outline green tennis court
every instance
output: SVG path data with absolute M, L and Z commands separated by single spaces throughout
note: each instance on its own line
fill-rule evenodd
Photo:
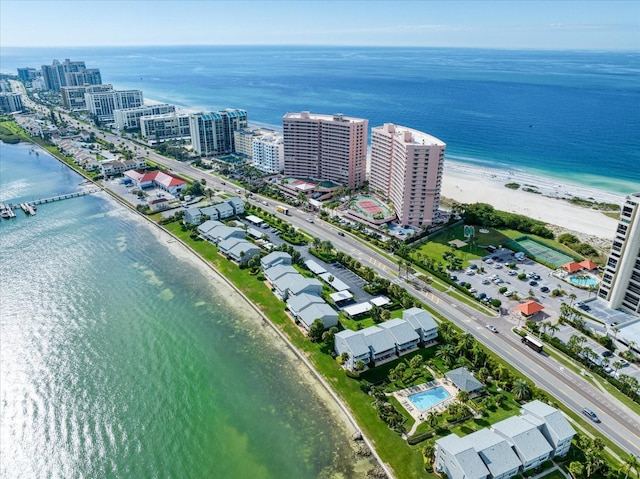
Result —
M 516 240 L 517 248 L 513 248 L 519 250 L 545 263 L 558 267 L 574 260 L 574 258 L 538 242 L 528 237 L 524 237 Z

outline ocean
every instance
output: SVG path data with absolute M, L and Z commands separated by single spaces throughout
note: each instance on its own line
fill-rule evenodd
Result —
M 1 71 L 16 73 L 16 67 L 48 65 L 54 58 L 86 61 L 88 67 L 100 67 L 104 83 L 111 82 L 117 89 L 142 89 L 146 98 L 202 110 L 241 108 L 248 111 L 249 121 L 279 127 L 284 113 L 307 110 L 318 113 L 338 113 L 368 119 L 371 127 L 391 122 L 427 132 L 447 142 L 447 160 L 505 170 L 515 170 L 621 194 L 640 191 L 640 82 L 640 52 L 542 51 L 431 48 L 244 46 L 175 46 L 167 47 L 41 48 L 1 48 Z
M 254 478 L 258 479 L 360 477 L 347 434 L 286 347 L 260 319 L 233 306 L 241 301 L 220 282 L 183 255 L 174 255 L 168 237 L 102 192 L 39 206 L 35 217 L 27 217 L 19 210 L 17 219 L 0 221 L 0 477 L 8 479 L 61 478 Z M 30 144 L 0 145 L 0 202 L 31 200 L 83 190 L 82 177 L 40 149 L 36 156 Z

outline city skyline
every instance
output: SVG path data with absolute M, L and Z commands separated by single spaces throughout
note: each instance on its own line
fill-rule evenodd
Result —
M 422 2 L 402 1 L 391 4 L 379 1 L 303 2 L 284 1 L 234 2 L 166 1 L 162 2 L 103 0 L 92 2 L 3 0 L 0 21 L 0 44 L 4 47 L 72 46 L 181 45 L 293 45 L 457 47 L 532 49 L 640 50 L 640 1 L 534 1 L 512 2 L 490 1 L 428 1 Z

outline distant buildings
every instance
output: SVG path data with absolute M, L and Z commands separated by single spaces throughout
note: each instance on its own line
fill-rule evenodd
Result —
M 4 92 L 0 92 L 0 112 L 8 113 L 19 112 L 23 110 L 22 95 L 19 93 Z
M 165 114 L 157 115 L 143 116 L 139 118 L 141 134 L 150 145 L 161 143 L 168 140 L 186 139 L 190 139 L 190 119 L 189 114 L 173 112 Z
M 20 81 L 27 83 L 31 82 L 42 75 L 41 71 L 39 71 L 34 68 L 25 67 L 23 68 L 18 68 L 17 71 L 18 77 Z
M 371 162 L 370 189 L 391 202 L 401 225 L 420 226 L 428 226 L 432 224 L 439 207 L 442 172 L 446 145 L 437 138 L 419 131 L 391 124 L 387 124 L 373 128 L 371 134 Z
M 348 117 L 341 114 L 330 115 L 312 114 L 306 110 L 300 113 L 286 113 L 283 118 L 284 152 L 284 174 L 291 177 L 333 181 L 354 188 L 362 186 L 366 179 L 366 167 L 368 120 Z
M 95 85 L 102 83 L 101 75 L 99 69 L 87 69 L 84 61 L 71 61 L 68 59 L 61 63 L 55 59 L 51 65 L 42 65 L 42 76 L 44 80 L 46 88 L 53 91 L 60 91 L 61 87 L 68 86 L 82 86 L 86 84 Z M 24 69 L 22 69 L 25 76 Z
M 176 108 L 174 105 L 166 104 L 157 104 L 153 105 L 144 105 L 133 107 L 113 110 L 113 114 L 115 125 L 118 130 L 127 130 L 140 128 L 140 118 L 145 116 L 166 114 L 175 112 Z
M 138 90 L 112 90 L 114 91 L 96 92 L 86 92 L 85 97 L 87 110 L 92 114 L 100 121 L 110 123 L 114 121 L 114 111 L 123 109 L 134 108 L 143 106 L 144 101 L 142 91 Z
M 520 416 L 508 418 L 495 424 L 490 428 L 480 430 L 463 437 L 452 434 L 436 440 L 435 465 L 436 471 L 445 473 L 449 479 L 506 479 L 539 466 L 545 461 L 554 457 L 567 455 L 575 431 L 560 411 L 540 401 L 536 400 L 526 404 L 521 409 Z
M 622 208 L 621 214 L 603 276 L 599 291 L 598 296 L 606 301 L 611 310 L 620 308 L 637 316 L 640 312 L 640 192 L 628 196 Z
M 233 109 L 225 109 L 227 110 L 216 112 L 191 114 L 189 118 L 190 124 L 191 143 L 194 149 L 200 156 L 219 155 L 224 155 L 234 152 L 234 132 L 247 127 L 247 113 L 245 110 Z

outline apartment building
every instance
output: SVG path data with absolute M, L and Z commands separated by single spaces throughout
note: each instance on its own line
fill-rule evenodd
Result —
M 118 130 L 123 130 L 140 129 L 140 118 L 144 116 L 167 114 L 175 112 L 175 106 L 168 104 L 158 104 L 154 105 L 144 105 L 137 107 L 118 109 L 113 111 L 115 125 Z
M 189 114 L 174 112 L 160 115 L 143 116 L 139 118 L 141 134 L 150 145 L 161 143 L 168 140 L 173 140 L 190 139 L 190 127 Z
M 96 85 L 102 83 L 101 75 L 98 68 L 87 69 L 84 61 L 71 61 L 67 59 L 62 63 L 54 59 L 51 65 L 42 65 L 42 75 L 47 90 L 60 91 L 61 87 L 68 86 L 81 86 L 87 84 Z
M 20 93 L 4 92 L 0 92 L 0 112 L 8 113 L 19 112 L 23 110 L 22 96 Z
M 109 84 L 101 84 L 97 85 L 66 86 L 60 88 L 63 104 L 64 107 L 71 110 L 87 110 L 86 93 L 96 93 L 113 91 L 113 85 Z
M 284 168 L 284 145 L 282 136 L 275 134 L 268 134 L 254 139 L 252 142 L 252 163 L 254 167 L 264 172 L 276 174 L 282 172 Z
M 621 308 L 626 311 L 638 315 L 640 311 L 640 221 L 639 217 L 640 199 L 640 192 L 627 196 L 623 206 L 599 290 L 598 297 L 606 301 L 608 306 L 612 309 L 617 309 Z
M 191 142 L 194 150 L 201 156 L 230 154 L 235 151 L 235 147 L 234 132 L 247 127 L 247 111 L 238 109 L 224 109 L 226 110 L 216 112 L 191 114 L 189 118 L 190 126 Z
M 414 226 L 428 226 L 432 224 L 439 207 L 443 166 L 446 146 L 444 142 L 428 134 L 409 128 L 392 124 L 387 124 L 371 129 L 371 158 L 370 189 L 392 204 L 400 224 Z
M 312 114 L 307 111 L 297 113 L 286 113 L 283 119 L 284 155 L 284 175 L 292 177 L 331 181 L 354 188 L 361 186 L 366 180 L 366 167 L 368 120 L 349 117 L 339 113 L 334 115 Z
M 244 128 L 237 131 L 234 131 L 235 153 L 248 158 L 252 158 L 253 152 L 253 141 L 258 138 L 262 137 L 265 135 L 277 135 L 277 132 L 273 130 L 262 128 Z
M 86 106 L 88 111 L 97 117 L 100 121 L 110 123 L 114 122 L 114 111 L 117 110 L 129 108 L 141 107 L 144 103 L 143 92 L 139 90 L 115 90 L 103 92 L 87 92 L 85 95 Z

